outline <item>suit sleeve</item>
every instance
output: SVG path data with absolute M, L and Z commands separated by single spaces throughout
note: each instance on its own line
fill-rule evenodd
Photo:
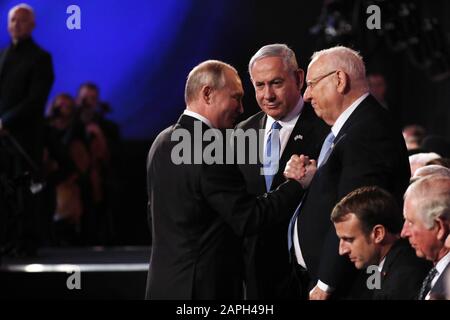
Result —
M 43 113 L 43 108 L 46 102 L 52 85 L 54 80 L 54 76 L 51 56 L 47 53 L 42 53 L 33 66 L 31 73 L 31 82 L 26 96 L 21 101 L 21 102 L 2 115 L 2 120 L 3 126 L 8 127 L 8 126 L 24 117 L 31 118 L 38 114 Z
M 251 235 L 276 223 L 285 220 L 293 214 L 296 207 L 299 203 L 304 192 L 300 184 L 295 181 L 289 180 L 280 185 L 275 191 L 267 193 L 261 196 L 252 195 L 247 192 L 244 178 L 236 165 L 212 165 L 208 166 L 204 166 L 201 182 L 202 193 L 205 197 L 208 204 L 223 217 L 223 218 L 233 229 L 236 234 L 240 236 L 244 236 Z

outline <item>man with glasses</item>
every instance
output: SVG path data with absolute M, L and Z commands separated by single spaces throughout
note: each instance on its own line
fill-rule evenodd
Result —
M 406 148 L 401 134 L 388 111 L 382 107 L 369 93 L 365 72 L 365 66 L 361 56 L 353 50 L 342 46 L 338 46 L 314 53 L 308 68 L 304 97 L 305 101 L 310 102 L 316 114 L 332 127 L 324 142 L 317 163 L 318 169 L 301 204 L 292 218 L 288 234 L 292 237 L 291 250 L 296 273 L 300 281 L 304 296 L 310 299 L 347 298 L 356 298 L 358 290 L 357 271 L 347 259 L 339 255 L 339 240 L 330 219 L 330 215 L 335 204 L 351 191 L 363 186 L 379 186 L 389 191 L 400 201 L 409 181 L 410 173 Z

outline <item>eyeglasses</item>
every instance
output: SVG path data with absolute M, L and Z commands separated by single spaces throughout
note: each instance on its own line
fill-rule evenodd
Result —
M 313 89 L 315 85 L 323 79 L 337 72 L 339 70 L 335 70 L 318 77 L 312 80 L 306 81 L 306 84 L 307 88 Z

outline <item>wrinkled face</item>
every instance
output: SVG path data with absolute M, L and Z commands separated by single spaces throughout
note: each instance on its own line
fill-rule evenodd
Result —
M 417 205 L 408 197 L 406 197 L 404 205 L 404 216 L 405 220 L 401 234 L 402 238 L 408 238 L 411 245 L 415 250 L 418 257 L 432 261 L 436 261 L 441 245 L 437 237 L 436 226 L 431 229 L 427 229 L 420 217 L 416 209 Z
M 11 37 L 15 41 L 20 40 L 26 38 L 30 36 L 35 25 L 34 20 L 32 13 L 28 10 L 23 8 L 19 8 L 9 14 L 8 23 L 8 30 Z
M 80 88 L 77 100 L 78 105 L 83 105 L 91 108 L 95 108 L 97 106 L 98 102 L 98 92 L 95 90 L 91 88 L 84 86 Z
M 325 64 L 323 58 L 319 58 L 309 65 L 306 80 L 306 89 L 304 95 L 304 100 L 311 103 L 317 116 L 324 120 L 329 125 L 333 125 L 339 116 L 339 113 L 336 104 L 339 96 L 336 87 L 337 70 L 334 70 Z
M 214 90 L 211 97 L 212 101 L 212 113 L 210 120 L 215 128 L 222 129 L 233 128 L 237 119 L 243 112 L 242 100 L 244 93 L 241 81 L 238 75 L 232 69 L 225 69 L 225 84 L 223 88 Z
M 345 218 L 343 221 L 335 223 L 336 232 L 340 240 L 339 249 L 339 255 L 347 255 L 357 269 L 362 269 L 367 267 L 370 265 L 378 265 L 380 261 L 378 261 L 379 257 L 379 247 L 374 243 L 372 235 L 364 235 L 359 219 L 354 214 L 350 213 Z
M 251 77 L 255 89 L 256 99 L 262 111 L 277 120 L 281 119 L 294 109 L 301 95 L 301 89 L 303 85 L 303 72 L 300 68 L 298 71 L 288 71 L 281 57 L 266 57 L 256 61 L 253 65 L 251 71 Z

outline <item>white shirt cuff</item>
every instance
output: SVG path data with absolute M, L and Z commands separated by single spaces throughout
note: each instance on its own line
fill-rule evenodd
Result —
M 334 290 L 335 289 L 330 286 L 326 284 L 319 280 L 318 279 L 317 286 L 318 288 L 327 293 L 332 293 Z

